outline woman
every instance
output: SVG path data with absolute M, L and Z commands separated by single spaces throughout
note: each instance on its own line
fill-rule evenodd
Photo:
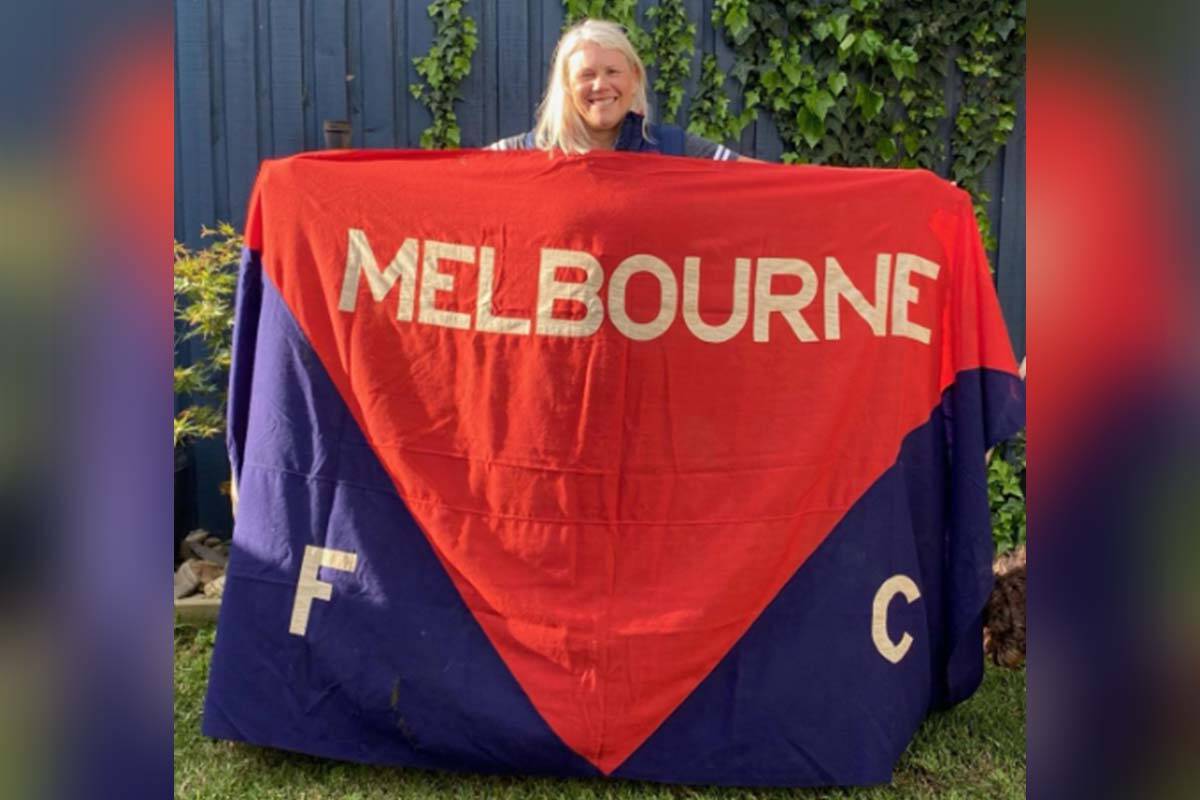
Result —
M 685 132 L 676 126 L 651 124 L 647 118 L 647 86 L 644 66 L 621 27 L 609 21 L 585 20 L 567 30 L 558 43 L 546 93 L 539 107 L 537 124 L 532 131 L 503 139 L 488 146 L 494 150 L 532 149 L 559 150 L 569 154 L 585 153 L 591 150 L 612 150 L 660 153 L 718 160 L 747 160 L 724 146 Z

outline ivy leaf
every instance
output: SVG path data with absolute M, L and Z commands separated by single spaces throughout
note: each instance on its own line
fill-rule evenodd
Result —
M 784 38 L 788 36 L 788 21 L 776 11 L 772 8 L 768 6 L 765 10 L 765 17 L 763 21 L 763 27 L 779 38 Z
M 921 139 L 916 132 L 909 132 L 904 135 L 903 142 L 906 152 L 911 156 L 915 156 L 920 148 Z
M 747 31 L 749 24 L 748 9 L 743 5 L 738 4 L 730 8 L 724 19 L 725 27 L 736 36 Z
M 901 56 L 894 58 L 889 58 L 889 65 L 896 80 L 901 81 L 906 78 L 916 78 L 916 72 L 914 64 Z
M 875 142 L 875 150 L 886 163 L 892 161 L 896 154 L 897 150 L 896 144 L 893 138 L 889 136 L 881 136 Z
M 907 107 L 911 105 L 916 96 L 916 92 L 912 89 L 906 87 L 900 91 L 900 98 L 903 105 Z
M 850 49 L 854 44 L 857 38 L 855 33 L 851 32 L 846 35 L 845 37 L 840 40 L 839 52 L 844 54 L 849 52 Z
M 825 131 L 823 121 L 806 107 L 797 111 L 796 121 L 799 130 L 806 143 L 811 147 L 816 147 L 824 136 Z
M 857 84 L 854 106 L 860 109 L 865 120 L 869 121 L 875 118 L 881 110 L 884 102 L 883 94 L 865 84 Z
M 839 96 L 844 90 L 848 83 L 848 78 L 845 72 L 839 71 L 829 75 L 827 79 L 827 84 L 834 96 Z
M 738 57 L 735 62 L 731 70 L 731 75 L 739 82 L 743 84 L 747 83 L 752 66 L 752 62 L 744 58 Z
M 780 65 L 780 69 L 788 79 L 792 86 L 800 85 L 803 75 L 799 65 L 793 62 L 785 62 Z
M 832 27 L 828 20 L 822 19 L 813 26 L 812 30 L 812 34 L 817 41 L 824 41 L 832 34 Z
M 804 96 L 804 101 L 805 107 L 813 113 L 823 123 L 829 110 L 835 103 L 833 96 L 827 91 L 822 89 L 808 92 Z
M 832 19 L 832 29 L 835 37 L 839 42 L 843 41 L 846 35 L 849 18 L 849 14 L 844 13 L 838 15 Z
M 857 39 L 859 52 L 873 61 L 884 44 L 881 36 L 877 31 L 868 28 L 861 33 Z

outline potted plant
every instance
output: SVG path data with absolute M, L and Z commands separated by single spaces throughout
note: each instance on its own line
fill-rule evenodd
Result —
M 176 322 L 174 348 L 174 389 L 176 401 L 174 429 L 176 505 L 175 553 L 179 551 L 179 543 L 190 528 L 195 494 L 191 485 L 192 458 L 190 445 L 197 441 L 219 436 L 224 433 L 227 382 L 230 363 L 235 291 L 243 238 L 229 223 L 221 223 L 215 228 L 202 227 L 201 236 L 212 243 L 194 250 L 178 242 L 174 243 L 174 313 Z

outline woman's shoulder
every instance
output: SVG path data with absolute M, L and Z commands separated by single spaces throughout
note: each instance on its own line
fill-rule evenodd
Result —
M 531 131 L 504 138 L 487 145 L 485 149 L 502 151 L 511 150 L 516 150 L 535 149 L 533 135 Z
M 740 157 L 737 152 L 719 143 L 714 142 L 703 137 L 684 131 L 684 155 L 688 157 L 726 161 L 731 160 L 736 160 Z
M 662 153 L 693 158 L 720 160 L 737 160 L 740 154 L 722 145 L 691 133 L 674 124 L 653 124 L 651 134 L 658 142 Z

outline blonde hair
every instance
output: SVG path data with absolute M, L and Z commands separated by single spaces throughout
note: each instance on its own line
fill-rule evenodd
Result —
M 570 96 L 568 59 L 584 43 L 593 43 L 603 48 L 616 50 L 622 53 L 638 77 L 630 110 L 643 115 L 643 135 L 649 138 L 649 119 L 645 67 L 621 26 L 610 21 L 585 19 L 566 31 L 557 44 L 545 94 L 539 106 L 537 121 L 534 131 L 534 143 L 537 148 L 547 150 L 557 149 L 570 154 L 587 153 L 592 147 L 589 130 L 576 109 Z

